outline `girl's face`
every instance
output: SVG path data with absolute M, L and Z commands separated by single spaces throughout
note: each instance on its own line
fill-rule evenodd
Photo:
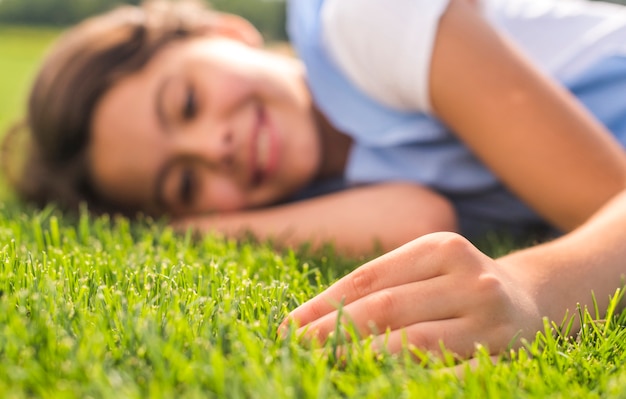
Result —
M 120 80 L 103 97 L 94 111 L 89 152 L 91 173 L 96 189 L 109 200 L 148 211 L 165 212 L 178 215 L 215 211 L 228 211 L 267 205 L 283 199 L 313 180 L 321 164 L 320 144 L 303 70 L 298 61 L 273 54 L 226 37 L 209 35 L 174 43 L 160 51 L 141 71 Z

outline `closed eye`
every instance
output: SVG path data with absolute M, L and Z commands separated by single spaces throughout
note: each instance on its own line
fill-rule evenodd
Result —
M 193 203 L 197 187 L 196 177 L 193 169 L 189 167 L 186 167 L 181 170 L 179 184 L 178 194 L 180 203 L 185 206 L 191 206 Z

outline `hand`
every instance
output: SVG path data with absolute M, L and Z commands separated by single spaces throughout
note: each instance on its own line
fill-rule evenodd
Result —
M 185 234 L 190 231 L 193 234 L 199 235 L 209 233 L 222 235 L 230 237 L 235 235 L 241 232 L 235 228 L 240 227 L 231 222 L 232 226 L 224 223 L 223 213 L 203 213 L 201 214 L 192 214 L 184 216 L 178 216 L 169 220 L 169 225 L 178 233 Z
M 196 233 L 199 229 L 199 224 L 206 228 L 210 222 L 207 219 L 210 217 L 207 215 L 191 215 L 189 216 L 181 216 L 175 217 L 169 220 L 169 224 L 176 232 L 181 233 L 185 233 L 189 230 Z
M 461 236 L 453 233 L 434 233 L 417 239 L 358 268 L 316 297 L 294 310 L 282 324 L 279 331 L 286 329 L 289 322 L 294 321 L 305 337 L 318 339 L 323 342 L 335 330 L 339 304 L 343 304 L 342 321 L 352 323 L 361 336 L 374 335 L 374 344 L 393 353 L 402 350 L 404 342 L 424 350 L 439 353 L 441 341 L 446 349 L 466 358 L 473 354 L 477 343 L 485 345 L 491 353 L 497 353 L 511 346 L 519 346 L 521 338 L 533 337 L 543 326 L 542 318 L 532 297 L 530 286 L 522 281 L 525 273 L 513 272 L 482 253 Z

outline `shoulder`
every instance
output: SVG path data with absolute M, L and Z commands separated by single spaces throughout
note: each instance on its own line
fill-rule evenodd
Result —
M 445 10 L 450 0 L 326 0 L 320 12 L 321 31 L 323 43 L 331 57 L 338 65 L 363 91 L 387 105 L 402 109 L 428 110 L 427 83 L 429 63 L 439 19 Z

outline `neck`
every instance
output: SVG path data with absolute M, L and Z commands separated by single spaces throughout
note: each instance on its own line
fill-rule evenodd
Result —
M 349 151 L 353 141 L 350 137 L 336 129 L 319 110 L 315 107 L 314 114 L 320 134 L 322 155 L 322 162 L 317 177 L 319 179 L 340 176 L 344 171 L 346 164 Z

